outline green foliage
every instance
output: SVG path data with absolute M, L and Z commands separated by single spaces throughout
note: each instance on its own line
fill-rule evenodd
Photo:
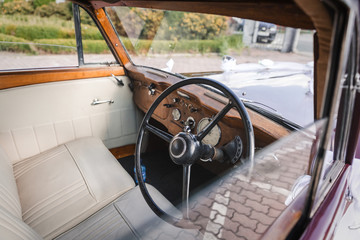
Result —
M 163 40 L 157 40 L 155 41 L 143 39 L 133 40 L 137 42 L 133 47 L 131 40 L 127 38 L 122 38 L 122 41 L 126 49 L 131 53 L 135 55 L 145 55 L 149 53 L 154 54 L 163 54 L 180 53 L 199 54 L 211 53 L 226 54 L 230 49 L 234 49 L 238 50 L 242 48 L 242 35 L 241 34 L 237 35 L 227 36 L 208 40 L 201 40 L 197 39 L 193 40 L 183 40 L 179 41 Z
M 35 51 L 32 45 L 28 44 L 28 41 L 24 39 L 11 36 L 3 34 L 0 33 L 0 51 L 16 52 L 29 53 L 33 54 L 36 52 Z
M 76 42 L 75 39 L 39 39 L 34 41 L 35 43 L 39 43 L 39 45 L 35 45 L 39 52 L 45 52 L 50 54 L 66 54 L 66 53 L 75 53 L 76 52 Z M 40 45 L 40 44 L 44 44 L 44 45 Z M 45 45 L 45 44 L 48 44 L 48 45 Z
M 4 24 L 0 26 L 0 33 L 22 38 L 29 40 L 40 39 L 57 39 L 55 38 L 64 39 L 75 39 L 75 32 L 73 28 L 55 26 L 47 25 L 26 25 Z M 87 25 L 83 25 L 82 30 L 82 36 L 84 40 L 103 40 L 103 38 L 97 27 Z
M 76 43 L 75 39 L 40 39 L 35 41 L 36 43 L 45 44 L 50 44 L 48 45 L 37 45 L 36 48 L 44 52 L 53 54 L 66 53 L 72 53 L 75 51 Z M 83 40 L 83 47 L 84 53 L 91 53 L 96 54 L 105 53 L 109 53 L 109 49 L 105 41 L 103 40 Z M 66 47 L 59 47 L 60 45 Z
M 0 12 L 3 14 L 11 15 L 16 14 L 33 14 L 35 9 L 34 8 L 31 2 L 19 0 L 16 1 L 8 2 L 3 3 L 3 4 L 0 9 Z
M 82 24 L 81 27 L 82 38 L 86 40 L 103 40 L 103 38 L 100 32 L 97 27 Z
M 194 13 L 188 13 L 168 11 L 161 11 L 149 9 L 133 8 L 128 9 L 108 9 L 109 16 L 114 24 L 115 22 L 115 27 L 120 36 L 129 37 L 139 36 L 138 39 L 154 39 L 155 35 L 157 39 L 166 40 L 175 40 L 186 39 L 190 40 L 201 39 L 214 39 L 220 36 L 228 27 L 227 18 L 222 16 L 210 15 Z M 122 21 L 118 20 L 118 16 L 121 16 Z
M 34 14 L 43 17 L 48 17 L 55 16 L 65 20 L 71 20 L 72 18 L 72 4 L 69 2 L 59 3 L 51 2 L 51 3 L 37 7 Z
M 33 0 L 33 4 L 35 8 L 37 8 L 44 5 L 48 5 L 50 3 L 56 1 L 54 0 Z

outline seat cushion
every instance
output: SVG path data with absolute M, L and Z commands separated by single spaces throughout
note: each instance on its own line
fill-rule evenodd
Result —
M 204 239 L 200 232 L 194 229 L 182 229 L 169 224 L 158 217 L 150 208 L 147 204 L 142 195 L 139 187 L 135 187 L 123 195 L 117 200 L 67 232 L 56 238 L 56 240 L 100 240 L 127 240 L 144 239 L 148 240 L 175 239 L 187 240 Z M 181 217 L 181 212 L 172 205 L 163 195 L 150 185 L 147 185 L 147 188 L 154 200 L 164 211 L 174 216 Z
M 40 240 L 42 239 L 35 231 L 22 221 L 22 219 L 16 217 L 1 207 L 0 208 L 0 233 L 1 239 L 12 240 Z
M 121 166 L 104 145 L 100 139 L 94 138 L 83 138 L 65 144 L 33 157 L 24 160 L 14 165 L 14 173 L 17 185 L 21 203 L 23 220 L 45 239 L 51 239 L 74 226 L 120 196 L 122 194 L 135 186 L 134 181 Z

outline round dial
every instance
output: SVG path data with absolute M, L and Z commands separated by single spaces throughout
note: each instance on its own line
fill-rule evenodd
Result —
M 215 125 L 209 133 L 203 138 L 202 142 L 206 144 L 208 144 L 212 146 L 216 146 L 219 143 L 221 135 L 221 131 L 218 125 Z M 209 118 L 204 118 L 200 120 L 197 127 L 197 133 L 200 133 L 211 121 L 211 119 Z
M 181 113 L 179 109 L 175 108 L 172 110 L 172 114 L 173 120 L 178 121 L 181 117 Z

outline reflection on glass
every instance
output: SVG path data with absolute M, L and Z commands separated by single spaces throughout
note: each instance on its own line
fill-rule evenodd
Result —
M 287 28 L 273 24 L 227 16 L 136 8 L 118 7 L 108 7 L 106 10 L 134 64 L 151 67 L 174 73 L 179 73 L 187 77 L 196 77 L 207 76 L 228 85 L 239 97 L 260 103 L 258 107 L 265 105 L 269 106 L 272 112 L 302 127 L 313 122 L 314 117 L 313 102 L 313 31 Z M 289 36 L 296 36 L 297 41 L 290 41 Z
M 301 195 L 306 194 L 311 177 L 309 175 L 311 161 L 318 150 L 318 142 L 325 130 L 326 120 L 321 120 L 300 131 L 295 132 L 257 152 L 253 161 L 238 165 L 211 184 L 205 186 L 195 193 L 192 191 L 190 218 L 205 237 L 227 238 L 229 229 L 235 229 L 235 234 L 231 239 L 240 239 L 244 237 L 248 239 L 259 239 L 265 231 L 269 228 L 285 209 L 289 205 Z

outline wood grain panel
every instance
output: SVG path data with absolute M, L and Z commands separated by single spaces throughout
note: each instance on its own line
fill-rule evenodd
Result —
M 149 73 L 146 68 L 129 65 L 126 66 L 130 78 L 134 79 L 134 100 L 137 105 L 142 111 L 146 112 L 149 105 L 157 98 L 147 99 L 144 92 L 140 93 L 140 86 L 147 86 L 153 83 L 157 86 L 157 90 L 161 91 L 172 84 L 177 83 L 180 79 L 170 74 L 161 73 L 166 77 L 162 77 Z M 202 87 L 194 85 L 190 85 L 181 88 L 183 92 L 189 95 L 191 100 L 189 102 L 200 111 L 190 114 L 190 111 L 176 105 L 186 115 L 180 120 L 186 120 L 187 116 L 192 116 L 197 123 L 202 117 L 210 117 L 214 115 L 218 112 L 225 106 L 222 102 L 209 97 L 206 93 L 208 90 Z M 275 141 L 276 140 L 289 134 L 289 130 L 252 110 L 248 109 L 247 110 L 253 125 L 255 136 L 255 142 L 257 147 L 263 147 Z M 245 140 L 244 128 L 240 117 L 236 110 L 231 110 L 223 119 L 219 124 L 222 131 L 222 136 L 219 143 L 220 146 L 232 140 L 237 134 Z M 176 122 L 171 119 L 168 108 L 160 106 L 159 105 L 156 116 L 154 113 L 153 117 L 167 128 L 170 133 L 175 134 L 182 130 L 182 126 L 179 121 Z M 171 103 L 174 96 L 173 94 L 167 97 L 169 103 Z M 160 114 L 159 111 L 167 111 L 167 113 Z M 166 116 L 170 116 L 165 119 L 158 116 Z M 146 98 L 146 105 L 144 102 L 144 98 Z M 196 96 L 192 94 L 196 92 Z
M 131 144 L 129 145 L 128 145 L 116 148 L 110 149 L 110 151 L 116 159 L 118 159 L 129 156 L 134 155 L 135 151 L 135 144 Z
M 126 52 L 126 51 L 121 43 L 119 38 L 113 27 L 109 21 L 103 9 L 96 9 L 98 10 L 94 10 L 96 18 L 102 29 L 109 41 L 109 45 L 114 49 L 116 53 L 123 65 L 130 63 L 130 60 Z
M 37 84 L 51 82 L 73 80 L 91 78 L 104 77 L 108 77 L 112 74 L 117 76 L 121 76 L 125 75 L 124 68 L 122 67 L 97 67 L 95 68 L 81 68 L 61 69 L 39 70 L 28 71 L 6 72 L 0 72 L 0 90 L 15 87 Z

